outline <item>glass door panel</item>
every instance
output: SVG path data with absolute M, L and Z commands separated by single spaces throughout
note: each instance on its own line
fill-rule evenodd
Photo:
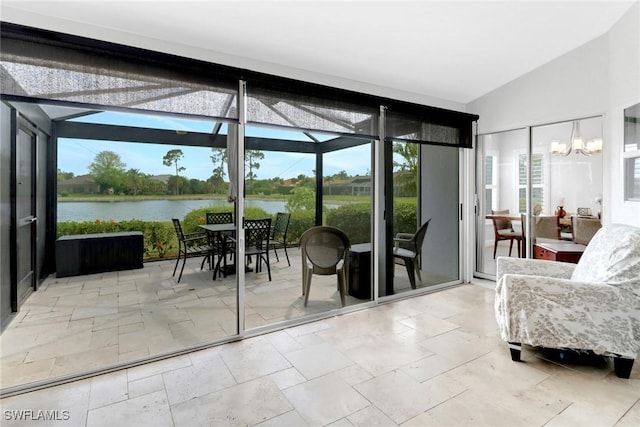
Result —
M 373 179 L 371 174 L 372 156 L 372 142 L 363 139 L 359 145 L 343 148 L 323 154 L 323 224 L 336 227 L 344 231 L 351 243 L 349 272 L 349 287 L 347 299 L 347 305 L 351 305 L 372 300 L 372 266 L 371 261 L 375 255 L 371 244 L 372 240 L 372 201 Z
M 476 272 L 481 276 L 494 277 L 496 272 L 495 259 L 499 256 L 517 256 L 522 236 L 521 214 L 526 212 L 527 182 L 527 167 L 528 135 L 525 129 L 516 130 L 478 136 L 476 189 L 478 197 L 477 218 Z
M 391 238 L 387 245 L 388 260 L 387 264 L 390 269 L 386 275 L 386 285 L 380 288 L 380 296 L 404 293 L 459 280 L 459 151 L 450 147 L 443 147 L 399 141 L 394 141 L 386 152 L 392 159 L 393 168 L 389 168 L 392 178 L 385 180 L 392 189 L 392 201 L 387 203 L 386 220 L 392 228 Z
M 532 127 L 532 202 L 532 214 L 530 220 L 531 245 L 541 242 L 570 242 L 574 240 L 572 217 L 599 219 L 601 211 L 603 173 L 601 148 L 602 144 L 602 117 L 591 118 L 540 126 Z

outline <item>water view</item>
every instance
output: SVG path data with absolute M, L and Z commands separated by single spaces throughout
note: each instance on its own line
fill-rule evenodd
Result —
M 159 200 L 137 201 L 89 202 L 66 202 L 58 203 L 58 222 L 69 221 L 93 221 L 97 219 L 118 221 L 136 219 L 150 221 L 169 221 L 173 218 L 183 219 L 186 214 L 192 210 L 209 206 L 227 206 L 231 212 L 234 206 L 222 199 L 216 200 Z M 285 211 L 285 200 L 257 200 L 249 199 L 245 201 L 245 206 L 262 208 L 269 214 Z

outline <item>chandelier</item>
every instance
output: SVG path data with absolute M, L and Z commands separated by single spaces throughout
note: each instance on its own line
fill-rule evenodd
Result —
M 571 152 L 578 153 L 585 155 L 589 155 L 601 152 L 602 150 L 603 142 L 601 138 L 591 139 L 585 143 L 580 134 L 579 121 L 573 121 L 571 136 L 568 143 L 556 140 L 551 141 L 550 152 L 555 155 L 568 156 Z

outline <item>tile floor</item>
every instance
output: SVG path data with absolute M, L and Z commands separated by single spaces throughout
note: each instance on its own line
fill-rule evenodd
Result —
M 188 259 L 180 284 L 172 275 L 176 260 L 144 263 L 144 269 L 62 278 L 48 277 L 36 293 L 32 294 L 0 338 L 0 385 L 3 389 L 108 367 L 224 339 L 237 333 L 236 316 L 237 295 L 235 275 L 213 281 L 209 270 L 200 271 L 200 259 Z M 266 269 L 259 273 L 247 273 L 245 291 L 245 322 L 247 330 L 341 308 L 335 276 L 314 276 L 308 306 L 304 307 L 301 289 L 301 262 L 298 249 L 290 250 L 291 267 L 283 259 L 272 263 L 272 281 L 268 281 Z M 395 289 L 399 292 L 410 287 L 404 266 L 397 266 Z M 442 279 L 423 274 L 423 286 Z M 347 296 L 347 305 L 353 305 L 366 301 Z
M 378 306 L 128 369 L 8 398 L 2 400 L 2 425 L 127 426 L 426 426 L 640 426 L 640 364 L 636 364 L 629 380 L 615 378 L 610 360 L 602 366 L 561 365 L 526 347 L 523 353 L 523 363 L 511 362 L 506 345 L 499 340 L 493 313 L 493 293 L 490 282 L 476 281 L 468 285 Z M 19 422 L 14 419 L 20 417 L 56 416 L 64 420 Z

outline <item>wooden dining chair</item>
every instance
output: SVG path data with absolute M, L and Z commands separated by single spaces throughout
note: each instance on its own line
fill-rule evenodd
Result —
M 497 249 L 499 241 L 510 241 L 509 254 L 511 257 L 514 240 L 517 244 L 518 257 L 521 257 L 521 249 L 523 238 L 523 232 L 514 231 L 511 220 L 508 217 L 510 212 L 507 208 L 506 210 L 492 210 L 492 215 L 498 215 L 496 216 L 504 215 L 504 217 L 493 217 L 492 220 L 494 232 L 494 247 L 493 258 L 496 258 Z

